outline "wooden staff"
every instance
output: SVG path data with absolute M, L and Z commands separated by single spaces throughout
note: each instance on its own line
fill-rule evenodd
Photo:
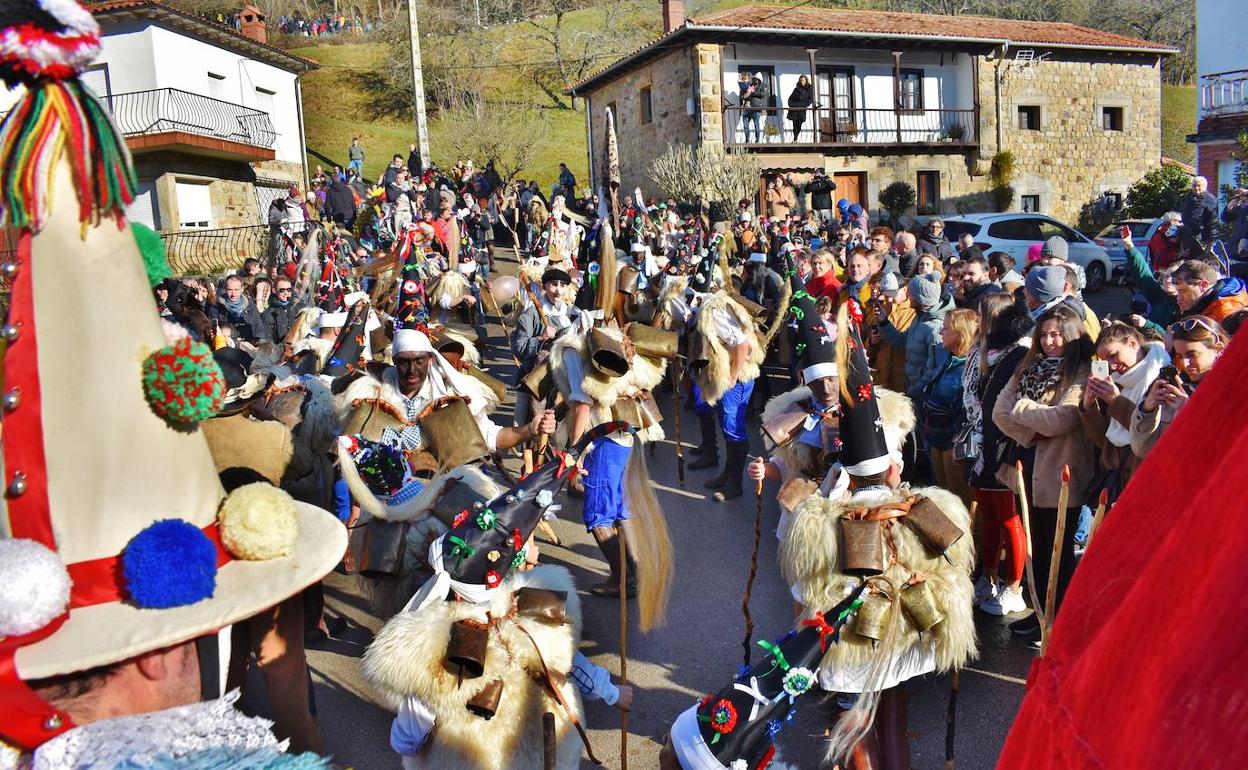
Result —
M 1044 625 L 1044 612 L 1039 601 L 1035 582 L 1033 556 L 1033 543 L 1031 533 L 1029 514 L 1029 507 L 1026 494 L 1025 476 L 1022 461 L 1017 461 L 1015 466 L 1020 504 L 1020 513 L 1025 534 L 1026 550 L 1026 573 L 1029 591 L 1036 617 L 1043 633 Z
M 620 525 L 618 537 L 620 548 L 619 605 L 620 613 L 620 688 L 626 686 L 628 681 L 627 676 L 628 609 L 627 604 L 628 546 L 624 528 Z M 628 710 L 621 710 L 620 742 L 621 770 L 628 770 Z
M 1093 536 L 1100 524 L 1107 509 L 1108 497 L 1108 489 L 1102 489 L 1099 498 L 1097 507 L 1087 535 L 1087 540 L 1085 546 L 1085 550 L 1089 547 Z
M 543 770 L 556 770 L 557 749 L 554 713 L 546 712 L 542 716 L 543 738 Z
M 529 299 L 533 304 L 538 314 L 543 333 L 548 327 L 548 321 L 538 297 L 534 293 L 531 286 L 526 282 L 524 282 L 524 289 Z M 549 439 L 548 435 L 544 433 L 538 437 L 535 455 L 534 464 L 540 463 L 542 457 L 545 455 Z
M 675 447 L 679 484 L 683 488 L 685 484 L 685 467 L 681 437 L 682 386 L 681 377 L 682 364 L 679 355 L 672 359 L 672 374 L 673 388 Z
M 501 326 L 503 327 L 508 349 L 516 367 L 520 368 L 520 363 L 518 359 L 511 350 L 510 345 L 510 331 L 495 298 L 493 296 L 492 289 L 487 282 L 485 295 L 489 297 L 493 305 L 493 311 L 498 318 Z
M 1070 471 L 1068 465 L 1063 465 L 1062 478 L 1058 504 L 1053 547 L 1049 571 L 1045 608 L 1045 626 L 1042 630 L 1041 647 L 1041 658 L 1045 653 L 1056 614 L 1057 588 L 1065 530 L 1066 515 L 1069 504 Z
M 759 552 L 761 543 L 761 528 L 763 479 L 759 479 L 755 484 L 756 499 L 756 510 L 753 547 L 751 561 L 751 566 L 742 600 L 742 609 L 745 621 L 745 632 L 743 642 L 744 664 L 747 668 L 750 664 L 750 658 L 752 635 L 754 624 L 749 607 L 752 591 L 752 587 L 757 573 Z
M 954 747 L 955 741 L 957 701 L 960 688 L 960 668 L 954 668 L 951 677 L 951 688 L 946 717 L 945 764 L 945 770 L 955 770 L 955 752 Z

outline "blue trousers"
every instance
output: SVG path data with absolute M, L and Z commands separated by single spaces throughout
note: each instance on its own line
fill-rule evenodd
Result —
M 748 441 L 747 412 L 755 382 L 751 381 L 736 384 L 723 395 L 717 404 L 713 407 L 706 403 L 699 386 L 694 384 L 695 413 L 701 415 L 709 414 L 714 410 L 726 440 L 734 442 Z
M 585 459 L 583 519 L 588 532 L 597 527 L 611 527 L 617 522 L 630 518 L 624 495 L 624 479 L 625 471 L 632 448 L 621 445 L 609 439 L 605 439 L 596 442 Z

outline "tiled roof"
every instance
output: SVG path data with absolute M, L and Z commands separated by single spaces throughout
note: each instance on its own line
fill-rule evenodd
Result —
M 1169 54 L 1180 49 L 1160 43 L 1142 40 L 1062 22 L 1044 22 L 1002 19 L 974 16 L 958 16 L 849 9 L 747 5 L 690 18 L 682 26 L 631 52 L 571 87 L 568 92 L 577 92 L 594 82 L 665 51 L 686 45 L 685 38 L 713 33 L 720 37 L 739 33 L 744 39 L 752 32 L 777 32 L 851 38 L 906 39 L 989 45 L 1034 46 L 1040 48 L 1071 48 Z
M 1043 22 L 968 16 L 946 16 L 929 14 L 804 7 L 786 8 L 778 6 L 750 5 L 700 16 L 687 21 L 690 27 L 715 27 L 766 28 L 798 31 L 839 32 L 864 35 L 903 36 L 925 39 L 968 39 L 1008 42 L 1012 44 L 1059 47 L 1122 48 L 1172 51 L 1176 49 L 1164 44 L 1137 39 L 1063 22 Z
M 84 6 L 97 17 L 134 12 L 153 17 L 162 17 L 210 34 L 215 42 L 227 42 L 234 47 L 252 53 L 255 58 L 297 72 L 303 72 L 320 67 L 316 61 L 289 52 L 267 43 L 263 43 L 241 34 L 232 27 L 185 11 L 157 0 L 105 0 L 101 2 L 83 2 Z

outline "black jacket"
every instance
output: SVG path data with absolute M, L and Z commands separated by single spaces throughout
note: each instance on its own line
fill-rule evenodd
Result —
M 350 187 L 335 176 L 330 183 L 327 195 L 327 208 L 331 219 L 344 223 L 353 222 L 356 212 L 354 194 Z
M 811 207 L 816 210 L 830 210 L 834 208 L 831 194 L 836 188 L 835 182 L 825 175 L 813 177 L 807 185 L 807 189 L 811 196 Z
M 954 255 L 952 246 L 949 240 L 943 235 L 938 239 L 933 239 L 930 235 L 926 233 L 918 238 L 917 249 L 920 254 L 935 254 L 945 265 L 952 259 Z
M 1218 199 L 1207 190 L 1202 198 L 1196 198 L 1189 195 L 1184 200 L 1181 211 L 1183 225 L 1182 230 L 1185 240 L 1197 240 L 1205 245 L 1211 241 L 1213 236 L 1212 227 L 1218 211 Z
M 805 114 L 805 108 L 809 108 L 813 102 L 813 90 L 809 85 L 805 86 L 798 84 L 791 93 L 787 101 L 787 106 L 791 109 L 800 111 L 791 113 L 789 118 L 804 118 Z
M 262 323 L 268 331 L 271 340 L 277 342 L 284 340 L 303 305 L 298 302 L 292 301 L 283 307 L 274 302 L 270 303 L 268 308 L 261 315 Z
M 209 308 L 209 316 L 218 323 L 228 322 L 234 327 L 235 337 L 254 344 L 259 342 L 272 340 L 270 334 L 262 319 L 258 309 L 250 298 L 245 298 L 245 304 L 241 313 L 234 313 L 221 301 Z

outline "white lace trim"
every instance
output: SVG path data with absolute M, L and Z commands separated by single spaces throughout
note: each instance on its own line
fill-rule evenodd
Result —
M 88 766 L 94 770 L 105 770 L 124 763 L 131 767 L 152 765 L 158 760 L 213 749 L 254 750 L 272 748 L 275 753 L 286 750 L 286 742 L 279 743 L 272 734 L 270 721 L 246 716 L 233 707 L 240 693 L 236 690 L 218 700 L 178 707 L 158 712 L 114 718 L 78 727 L 46 743 L 35 752 L 31 770 L 63 770 Z

